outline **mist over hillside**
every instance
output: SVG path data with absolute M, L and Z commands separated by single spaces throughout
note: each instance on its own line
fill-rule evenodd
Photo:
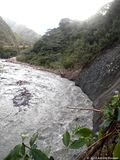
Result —
M 17 39 L 20 44 L 23 43 L 30 45 L 34 44 L 37 40 L 38 42 L 38 39 L 42 36 L 40 35 L 31 29 L 26 27 L 26 26 L 18 24 L 15 22 L 9 19 L 5 18 L 6 23 L 10 26 L 13 32 L 14 32 Z
M 3 58 L 8 58 L 8 57 L 16 55 L 17 51 L 17 42 L 14 34 L 11 29 L 7 24 L 2 18 L 1 16 L 0 19 L 0 57 Z
M 49 30 L 48 32 L 41 37 L 41 39 L 36 42 L 32 50 L 20 57 L 19 56 L 19 60 L 28 62 L 33 64 L 47 66 L 45 67 L 58 68 L 63 68 L 68 69 L 66 68 L 82 67 L 86 64 L 89 63 L 99 55 L 101 51 L 110 46 L 116 43 L 119 43 L 120 39 L 120 5 L 120 0 L 116 0 L 112 2 L 107 4 L 100 9 L 96 14 L 87 20 L 82 22 L 73 20 L 71 20 L 67 18 L 62 19 L 59 24 L 59 27 Z
M 7 24 L 2 18 L 1 16 L 0 18 L 0 44 L 4 46 L 7 45 L 11 45 L 15 46 L 16 44 L 15 37 L 11 29 Z

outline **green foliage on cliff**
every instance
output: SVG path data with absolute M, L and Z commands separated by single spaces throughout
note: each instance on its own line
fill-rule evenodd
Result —
M 113 1 L 113 2 L 106 5 L 94 16 L 87 20 L 83 22 L 78 21 L 74 21 L 66 18 L 61 20 L 58 28 L 55 28 L 48 31 L 46 33 L 38 42 L 36 42 L 33 48 L 30 52 L 22 54 L 22 55 L 18 57 L 18 60 L 24 61 L 33 64 L 37 65 L 41 65 L 53 68 L 72 68 L 76 66 L 82 66 L 91 61 L 104 49 L 119 42 L 120 42 L 120 1 L 118 0 Z

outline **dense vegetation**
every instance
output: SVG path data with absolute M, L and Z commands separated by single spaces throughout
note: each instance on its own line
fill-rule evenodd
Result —
M 120 42 L 120 8 L 120 2 L 119 0 L 115 0 L 101 8 L 101 10 L 94 16 L 87 20 L 83 22 L 78 21 L 74 21 L 66 18 L 61 20 L 58 28 L 55 28 L 50 30 L 36 43 L 31 51 L 26 52 L 17 58 L 19 60 L 33 64 L 38 65 L 42 65 L 47 67 L 56 68 L 72 68 L 78 66 L 82 66 L 94 59 L 102 50 L 110 46 Z
M 16 39 L 11 29 L 10 28 L 2 18 L 0 16 L 0 58 L 8 58 L 16 55 L 17 53 L 17 44 Z
M 14 48 L 0 48 L 0 58 L 4 58 L 5 59 L 9 58 L 14 57 L 17 55 L 17 50 Z
M 25 26 L 20 25 L 16 25 L 15 21 L 14 23 L 10 21 L 8 22 L 7 20 L 8 24 L 0 17 L 0 58 L 9 58 L 17 55 L 18 52 L 19 54 L 19 50 L 22 50 L 26 48 L 30 48 L 33 44 L 34 43 L 38 40 L 40 36 L 36 33 L 30 29 L 25 27 Z M 9 23 L 10 27 L 8 25 Z

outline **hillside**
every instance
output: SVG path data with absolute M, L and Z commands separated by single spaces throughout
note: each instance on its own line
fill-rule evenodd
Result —
M 13 21 L 9 19 L 5 19 L 6 23 L 10 26 L 12 30 L 15 34 L 16 37 L 19 44 L 23 44 L 32 45 L 37 41 L 38 41 L 38 40 L 41 36 L 37 33 L 31 29 L 30 29 L 23 25 L 20 25 Z
M 16 39 L 12 31 L 5 21 L 0 17 L 0 57 L 3 58 L 8 58 L 8 57 L 16 55 L 17 51 L 17 44 Z
M 120 33 L 120 1 L 116 0 L 111 3 L 107 4 L 101 8 L 101 10 L 94 16 L 83 22 L 71 20 L 66 18 L 61 20 L 58 28 L 55 28 L 50 30 L 37 42 L 35 44 L 32 50 L 29 52 L 20 57 L 19 56 L 19 60 L 38 65 L 42 65 L 47 67 L 56 68 L 67 68 L 65 69 L 72 68 L 78 68 L 82 67 L 88 63 L 89 63 L 98 56 L 101 51 L 116 43 L 119 43 L 120 39 L 119 35 Z

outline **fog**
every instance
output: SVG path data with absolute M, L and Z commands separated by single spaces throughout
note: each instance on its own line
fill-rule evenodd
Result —
M 41 34 L 44 34 L 47 30 L 48 29 L 53 28 L 58 26 L 59 21 L 63 18 L 67 18 L 79 20 L 84 20 L 86 19 L 97 12 L 103 5 L 111 1 L 113 0 L 110 0 L 64 0 L 0 0 L 0 16 L 13 20 L 19 24 L 23 24 Z

